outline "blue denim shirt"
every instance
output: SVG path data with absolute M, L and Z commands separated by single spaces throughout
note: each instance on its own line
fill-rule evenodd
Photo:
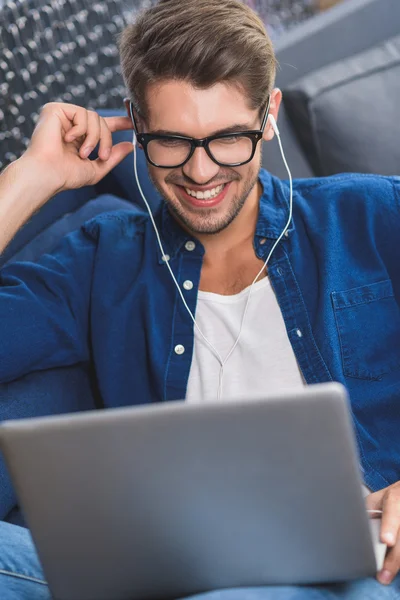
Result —
M 269 275 L 282 312 L 291 344 L 305 380 L 310 384 L 333 380 L 342 382 L 349 390 L 365 481 L 371 489 L 380 489 L 400 479 L 400 253 L 400 179 L 368 175 L 346 174 L 327 178 L 295 181 L 293 220 L 287 235 L 276 248 L 269 265 Z M 194 341 L 193 323 L 185 309 L 160 253 L 148 215 L 127 211 L 103 214 L 88 222 L 78 231 L 66 237 L 56 251 L 43 257 L 38 263 L 14 263 L 1 270 L 0 307 L 0 381 L 10 381 L 30 371 L 93 361 L 104 406 L 109 407 L 185 399 Z M 163 204 L 155 218 L 177 282 L 192 281 L 193 289 L 182 289 L 190 309 L 195 313 L 204 247 L 180 228 Z M 285 225 L 288 214 L 289 185 L 261 170 L 260 177 L 263 188 L 254 240 L 255 253 L 263 260 Z

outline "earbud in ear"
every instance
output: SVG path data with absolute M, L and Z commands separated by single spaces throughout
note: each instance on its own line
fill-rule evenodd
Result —
M 268 117 L 271 123 L 271 125 L 276 135 L 279 136 L 280 134 L 276 121 L 273 115 L 271 113 Z
M 129 110 L 133 126 L 136 127 L 136 124 L 133 113 L 133 105 L 131 101 L 129 103 Z M 134 128 L 133 132 L 132 143 L 135 149 L 137 142 L 136 132 Z

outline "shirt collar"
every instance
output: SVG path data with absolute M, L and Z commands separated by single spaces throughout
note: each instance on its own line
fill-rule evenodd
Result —
M 289 194 L 290 192 L 288 184 L 273 176 L 265 170 L 261 168 L 259 176 L 259 180 L 263 188 L 263 193 L 260 199 L 258 220 L 256 226 L 255 237 L 269 238 L 275 240 L 280 236 L 287 222 L 289 215 Z M 293 219 L 288 228 L 289 234 L 294 230 Z
M 259 214 L 257 222 L 254 241 L 258 247 L 259 238 L 268 238 L 275 240 L 279 237 L 287 222 L 289 214 L 289 186 L 263 169 L 260 169 L 259 180 L 263 188 L 259 206 Z M 176 257 L 184 245 L 189 241 L 194 241 L 198 252 L 204 253 L 204 249 L 198 240 L 185 231 L 171 214 L 164 200 L 155 218 L 160 232 L 165 253 L 171 261 Z M 160 264 L 164 262 L 160 249 L 158 247 L 158 256 Z M 293 220 L 288 229 L 289 234 L 294 230 Z
M 159 229 L 164 250 L 166 256 L 169 261 L 174 260 L 178 254 L 187 242 L 191 241 L 195 244 L 194 248 L 197 249 L 196 253 L 200 252 L 204 255 L 204 248 L 201 243 L 182 228 L 177 221 L 171 214 L 165 201 L 162 202 L 156 218 L 157 225 Z M 157 244 L 158 258 L 159 263 L 164 263 L 164 259 L 158 245 Z

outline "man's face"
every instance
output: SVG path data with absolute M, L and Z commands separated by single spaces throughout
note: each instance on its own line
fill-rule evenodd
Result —
M 175 217 L 191 232 L 199 234 L 215 234 L 228 227 L 241 210 L 257 182 L 261 159 L 261 142 L 259 142 L 253 159 L 247 164 L 237 167 L 223 167 L 216 164 L 207 154 L 204 148 L 197 148 L 188 162 L 183 167 L 168 169 L 158 168 L 149 164 L 149 172 L 155 186 L 164 198 Z M 197 138 L 204 138 L 233 128 L 237 131 L 260 130 L 261 122 L 259 111 L 250 109 L 248 99 L 237 87 L 222 82 L 208 89 L 197 89 L 185 81 L 168 80 L 148 87 L 147 95 L 148 119 L 138 125 L 141 132 L 153 133 L 174 134 Z

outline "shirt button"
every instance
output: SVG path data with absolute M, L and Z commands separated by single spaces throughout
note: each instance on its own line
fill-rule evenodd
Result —
M 175 346 L 174 350 L 176 354 L 181 355 L 185 352 L 185 349 L 183 345 L 179 344 Z
M 170 260 L 170 256 L 167 254 L 166 254 L 162 256 L 162 260 L 165 262 L 169 261 Z
M 279 267 L 278 266 L 277 271 L 278 275 L 281 276 L 283 275 L 283 270 Z
M 186 242 L 185 245 L 186 250 L 191 251 L 193 251 L 195 249 L 196 245 L 193 241 L 190 240 Z
M 185 290 L 191 290 L 193 288 L 193 284 L 192 281 L 188 280 L 186 280 L 185 282 L 184 280 L 183 286 Z
M 297 335 L 300 339 L 302 336 L 303 335 L 301 330 L 299 329 L 297 329 L 296 332 Z
M 284 237 L 289 237 L 289 232 L 290 231 L 286 230 L 284 235 L 286 236 Z
M 262 238 L 260 241 L 260 245 L 264 245 L 266 242 L 267 241 L 266 238 Z

